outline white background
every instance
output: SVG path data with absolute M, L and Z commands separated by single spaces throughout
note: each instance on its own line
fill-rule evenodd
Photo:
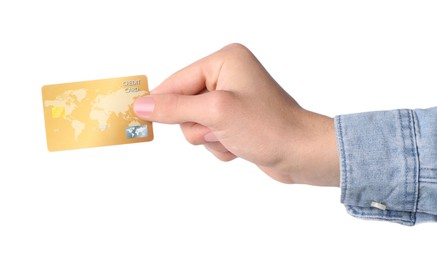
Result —
M 437 105 L 435 90 L 437 83 L 437 5 L 432 1 L 198 1 L 156 1 L 64 1 L 3 1 L 0 5 L 0 152 L 0 259 L 302 259 L 429 258 L 435 255 L 436 224 L 423 224 L 411 228 L 383 222 L 358 220 L 348 215 L 340 202 L 340 189 L 281 184 L 270 179 L 254 166 L 241 160 L 225 163 L 218 161 L 202 147 L 191 146 L 184 139 L 178 126 L 154 124 L 155 138 L 154 142 L 51 153 L 46 148 L 41 96 L 41 85 L 142 74 L 148 75 L 151 89 L 177 70 L 231 42 L 241 42 L 253 51 L 278 82 L 305 108 L 328 115 L 398 108 L 423 108 Z

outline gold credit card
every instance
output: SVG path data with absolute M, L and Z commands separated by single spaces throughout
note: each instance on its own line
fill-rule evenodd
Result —
M 153 134 L 152 123 L 138 118 L 133 111 L 133 103 L 137 97 L 149 94 L 146 75 L 135 76 L 78 82 L 49 85 L 42 86 L 43 105 L 48 151 L 55 151 L 102 146 L 143 142 L 153 140 Z

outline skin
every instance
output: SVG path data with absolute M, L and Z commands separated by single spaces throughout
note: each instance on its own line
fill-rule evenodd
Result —
M 151 95 L 138 98 L 134 105 L 134 110 L 139 117 L 150 121 L 169 124 L 179 124 L 187 140 L 193 145 L 203 145 L 220 160 L 229 161 L 239 157 L 255 164 L 270 177 L 283 183 L 306 184 L 322 186 L 339 186 L 339 163 L 334 124 L 332 118 L 303 109 L 270 75 L 249 49 L 240 44 L 231 44 L 173 74 L 152 91 Z

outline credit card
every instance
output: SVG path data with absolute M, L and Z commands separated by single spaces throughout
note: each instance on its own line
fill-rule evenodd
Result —
M 153 134 L 152 123 L 138 118 L 133 111 L 133 103 L 137 97 L 149 94 L 147 77 L 143 75 L 77 82 L 48 85 L 42 86 L 42 93 L 47 145 L 49 151 L 55 151 L 133 143 L 144 142 L 153 140 Z

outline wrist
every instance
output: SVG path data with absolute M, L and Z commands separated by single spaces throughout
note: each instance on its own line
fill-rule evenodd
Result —
M 318 134 L 318 141 L 313 143 L 313 147 L 314 151 L 313 155 L 312 162 L 309 162 L 309 168 L 308 170 L 314 185 L 339 187 L 340 183 L 340 175 L 338 151 L 337 147 L 335 126 L 334 123 L 334 119 L 323 115 L 317 115 L 319 123 Z
M 287 183 L 293 183 L 314 185 L 321 186 L 330 186 L 339 187 L 340 179 L 339 161 L 337 148 L 335 127 L 333 118 L 301 109 L 292 119 L 293 125 L 286 134 L 285 143 L 278 144 L 285 149 L 280 152 L 282 158 L 278 162 L 274 167 L 269 167 L 269 169 L 263 168 L 263 170 L 276 180 Z

